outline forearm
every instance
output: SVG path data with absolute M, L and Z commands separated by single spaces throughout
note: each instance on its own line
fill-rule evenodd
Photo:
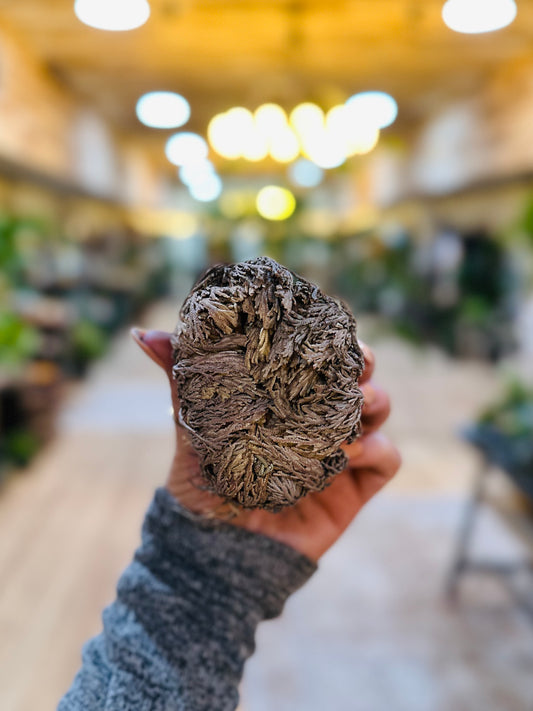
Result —
M 132 562 L 119 581 L 116 601 L 104 611 L 104 631 L 85 646 L 82 667 L 70 690 L 60 703 L 60 711 L 79 709 L 146 710 L 229 711 L 237 707 L 239 683 L 245 661 L 253 653 L 255 629 L 260 621 L 279 615 L 287 597 L 305 582 L 316 568 L 312 562 L 292 549 L 269 538 L 223 523 L 199 519 L 183 510 L 165 490 L 159 490 L 148 512 L 143 529 L 143 541 Z

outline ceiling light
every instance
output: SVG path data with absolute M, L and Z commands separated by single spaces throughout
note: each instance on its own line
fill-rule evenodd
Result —
M 289 168 L 288 175 L 292 183 L 300 187 L 310 188 L 319 185 L 323 178 L 323 170 L 312 161 L 302 158 L 293 163 Z
M 270 136 L 272 132 L 287 124 L 287 117 L 283 108 L 276 104 L 272 103 L 266 103 L 257 108 L 254 114 L 256 124 L 265 134 Z
M 125 31 L 134 29 L 143 25 L 148 19 L 150 15 L 150 7 L 147 0 L 75 0 L 74 11 L 79 20 L 85 24 L 97 29 L 112 31 Z
M 214 116 L 209 123 L 207 132 L 209 141 L 214 151 L 224 158 L 231 160 L 241 157 L 242 151 L 241 139 L 232 122 L 228 118 L 227 113 L 222 113 Z
M 330 169 L 338 167 L 345 162 L 347 155 L 347 149 L 345 137 L 342 135 L 334 135 L 324 129 L 321 134 L 316 136 L 314 140 L 306 144 L 306 156 L 322 169 Z
M 258 138 L 253 115 L 250 111 L 242 107 L 234 107 L 224 113 L 218 114 L 208 124 L 208 138 L 214 150 L 223 157 L 229 159 L 236 159 L 242 157 L 246 152 L 248 160 L 259 160 L 266 156 L 267 146 L 258 144 L 256 139 Z
M 215 174 L 207 176 L 201 181 L 190 186 L 189 190 L 192 197 L 197 200 L 203 202 L 210 202 L 217 199 L 220 195 L 222 191 L 222 180 Z
M 254 125 L 254 118 L 252 113 L 247 109 L 243 107 L 233 107 L 226 112 L 227 121 L 236 129 L 246 133 L 252 129 Z
M 228 141 L 230 136 L 235 144 L 235 149 L 239 144 L 240 149 L 238 158 L 241 156 L 247 160 L 256 162 L 264 159 L 268 153 L 268 143 L 265 137 L 255 124 L 254 115 L 247 109 L 243 107 L 234 107 L 227 111 L 225 115 L 225 130 L 227 133 Z
M 502 28 L 512 23 L 517 13 L 517 7 L 514 0 L 447 0 L 442 9 L 442 16 L 446 25 L 453 30 L 462 33 L 481 33 L 494 31 Z
M 293 194 L 289 190 L 276 186 L 266 186 L 259 191 L 256 200 L 256 206 L 260 215 L 266 219 L 276 221 L 285 220 L 293 214 L 296 206 L 296 201 Z
M 183 166 L 189 163 L 197 163 L 207 158 L 208 151 L 208 147 L 204 139 L 200 136 L 196 134 L 188 132 L 181 132 L 170 137 L 167 142 L 165 148 L 165 153 L 169 161 L 175 165 L 179 166 Z
M 196 162 L 189 162 L 179 168 L 179 177 L 184 184 L 189 186 L 199 182 L 208 176 L 215 175 L 216 173 L 213 164 L 208 160 L 203 160 Z
M 376 146 L 378 142 L 380 134 L 380 130 L 374 126 L 362 124 L 362 125 L 354 127 L 353 131 L 347 138 L 347 156 L 362 155 L 371 152 Z
M 396 119 L 398 112 L 397 104 L 393 97 L 384 92 L 378 91 L 369 91 L 360 93 L 351 97 L 345 102 L 345 106 L 352 115 L 358 119 L 362 118 L 368 122 L 373 124 L 378 128 L 383 128 L 392 124 Z
M 300 149 L 300 145 L 297 137 L 288 124 L 280 126 L 279 130 L 274 131 L 270 139 L 270 154 L 273 159 L 281 163 L 288 163 L 294 160 L 298 156 Z
M 268 154 L 268 149 L 269 147 L 268 140 L 254 123 L 248 130 L 248 131 L 242 135 L 242 141 L 243 147 L 242 156 L 247 160 L 255 162 L 265 159 Z
M 185 124 L 188 120 L 190 116 L 190 106 L 186 99 L 177 93 L 165 91 L 155 91 L 143 95 L 138 101 L 136 107 L 136 113 L 140 122 L 149 127 L 165 129 L 179 127 Z
M 379 129 L 376 125 L 366 114 L 352 110 L 345 105 L 339 105 L 332 108 L 326 115 L 326 130 L 333 138 L 344 137 L 346 155 L 351 156 L 357 154 L 362 154 L 370 152 L 378 142 L 379 136 Z
M 324 115 L 322 109 L 318 106 L 309 102 L 297 105 L 290 114 L 290 123 L 300 138 L 318 131 L 323 128 L 324 122 Z

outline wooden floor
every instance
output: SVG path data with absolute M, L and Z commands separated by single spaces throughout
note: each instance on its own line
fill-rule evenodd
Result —
M 107 360 L 97 366 L 87 382 L 74 389 L 62 414 L 58 436 L 29 470 L 12 479 L 0 496 L 0 710 L 5 711 L 53 710 L 80 664 L 81 643 L 99 631 L 101 608 L 113 598 L 118 573 L 126 566 L 139 539 L 140 522 L 155 487 L 164 481 L 173 444 L 167 387 L 163 374 L 153 366 L 126 334 L 119 339 Z M 158 326 L 158 311 L 147 316 L 151 324 Z M 172 328 L 172 320 L 163 320 L 165 328 Z M 171 311 L 163 309 L 165 316 L 173 318 Z
M 0 711 L 52 711 L 79 666 L 81 644 L 100 629 L 100 611 L 113 597 L 116 580 L 137 546 L 142 516 L 155 487 L 164 481 L 172 449 L 173 438 L 166 381 L 160 371 L 146 358 L 125 333 L 118 338 L 109 355 L 93 369 L 88 379 L 71 390 L 60 419 L 58 436 L 28 470 L 12 478 L 0 493 Z M 437 353 L 418 354 L 395 341 L 381 339 L 376 347 L 379 362 L 378 375 L 392 393 L 395 408 L 388 429 L 403 450 L 405 464 L 401 475 L 390 487 L 390 495 L 460 495 L 467 490 L 474 460 L 471 453 L 455 439 L 454 428 L 490 397 L 496 385 L 491 369 L 468 365 L 455 366 Z M 171 330 L 177 309 L 164 303 L 146 315 L 142 324 Z

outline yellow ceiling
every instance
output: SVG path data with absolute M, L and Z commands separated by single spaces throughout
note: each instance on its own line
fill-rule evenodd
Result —
M 474 36 L 457 34 L 448 29 L 440 18 L 441 0 L 203 0 L 151 0 L 152 14 L 146 26 L 126 33 L 103 32 L 86 27 L 74 17 L 72 0 L 0 0 L 0 20 L 30 45 L 60 80 L 123 128 L 148 132 L 136 122 L 134 110 L 137 97 L 145 91 L 164 88 L 178 91 L 188 98 L 193 109 L 189 127 L 204 133 L 210 116 L 237 103 L 253 108 L 265 101 L 276 101 L 289 109 L 300 101 L 312 99 L 327 107 L 362 89 L 381 89 L 394 94 L 400 106 L 399 125 L 410 123 L 450 98 L 475 92 L 482 82 L 506 62 L 531 57 L 533 45 L 533 2 L 520 1 L 518 18 L 511 27 L 493 34 Z

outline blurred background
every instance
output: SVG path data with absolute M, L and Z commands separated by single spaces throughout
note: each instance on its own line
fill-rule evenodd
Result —
M 210 264 L 269 255 L 350 303 L 359 323 L 359 333 L 377 354 L 376 380 L 390 391 L 394 409 L 386 429 L 403 453 L 404 464 L 395 481 L 367 508 L 323 561 L 315 578 L 289 602 L 281 620 L 262 625 L 242 686 L 242 711 L 386 711 L 520 711 L 533 708 L 533 503 L 533 2 L 527 0 L 169 0 L 0 0 L 0 706 L 3 711 L 53 710 L 79 667 L 81 644 L 100 629 L 100 613 L 139 540 L 139 525 L 154 488 L 165 480 L 173 445 L 168 384 L 128 337 L 130 325 L 173 330 L 181 302 L 197 275 Z

